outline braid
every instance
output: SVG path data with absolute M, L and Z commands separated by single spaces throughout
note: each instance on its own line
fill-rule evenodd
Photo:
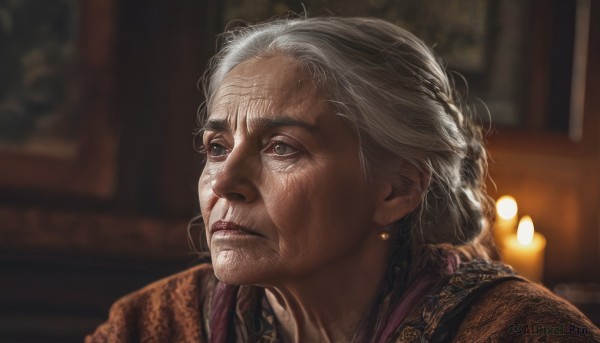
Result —
M 421 222 L 421 228 L 431 232 L 420 232 L 417 241 L 433 244 L 449 243 L 462 246 L 464 255 L 490 256 L 487 249 L 480 246 L 474 250 L 468 243 L 475 242 L 479 243 L 483 237 L 489 236 L 489 229 L 492 212 L 492 203 L 485 190 L 485 181 L 487 177 L 487 153 L 484 147 L 482 129 L 474 122 L 473 114 L 467 108 L 462 106 L 462 99 L 456 97 L 450 84 L 448 75 L 444 72 L 442 78 L 424 70 L 412 71 L 411 75 L 416 81 L 415 92 L 427 97 L 442 107 L 444 111 L 454 122 L 464 143 L 462 147 L 457 149 L 457 155 L 460 156 L 459 171 L 455 182 L 437 182 L 433 180 L 428 194 L 425 195 L 424 204 L 428 211 L 438 212 L 433 218 L 447 218 L 443 213 L 455 217 L 460 226 L 454 230 L 443 230 L 445 224 L 437 221 L 429 222 L 424 222 L 419 218 Z M 455 214 L 444 205 L 448 201 L 455 204 L 454 208 L 458 209 Z M 423 74 L 430 76 L 425 78 Z
M 493 244 L 491 238 L 491 219 L 493 215 L 493 202 L 485 190 L 488 169 L 487 152 L 484 146 L 483 139 L 484 135 L 481 127 L 475 123 L 473 114 L 468 107 L 462 106 L 461 97 L 457 98 L 452 87 L 440 87 L 433 83 L 429 83 L 437 101 L 442 105 L 447 113 L 452 116 L 466 142 L 465 151 L 460 164 L 460 181 L 456 190 L 462 211 L 462 230 L 467 241 L 480 242 L 484 240 L 488 241 L 487 245 Z M 494 252 L 480 246 L 466 244 L 461 251 L 465 256 L 488 256 Z M 443 88 L 449 90 L 444 92 Z

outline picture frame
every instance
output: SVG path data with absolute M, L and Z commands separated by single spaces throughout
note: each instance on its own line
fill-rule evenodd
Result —
M 43 134 L 36 138 L 31 124 L 27 132 L 17 132 L 19 128 L 11 129 L 8 134 L 21 139 L 6 140 L 0 146 L 0 189 L 18 191 L 48 192 L 54 194 L 67 194 L 97 198 L 108 198 L 115 192 L 117 161 L 117 118 L 114 113 L 115 51 L 115 1 L 109 0 L 65 1 L 60 11 L 69 11 L 69 13 L 58 13 L 53 22 L 71 20 L 75 22 L 75 32 L 66 40 L 59 42 L 64 47 L 71 43 L 74 56 L 67 67 L 53 71 L 53 85 L 63 86 L 64 90 L 61 98 L 48 101 L 56 105 L 50 111 L 61 111 L 64 121 L 62 135 Z M 48 50 L 49 39 L 41 40 L 30 47 L 20 58 L 24 61 L 35 53 L 39 55 Z M 14 11 L 30 11 L 35 13 L 20 15 L 47 15 L 26 3 Z M 31 81 L 26 77 L 37 74 L 25 70 L 31 66 L 23 66 L 22 84 Z M 50 70 L 49 62 L 38 70 Z M 42 91 L 29 97 L 47 96 Z M 46 118 L 59 117 L 56 113 L 49 113 Z M 40 113 L 24 113 L 17 114 L 34 116 Z M 35 44 L 43 46 L 34 52 Z M 22 37 L 17 37 L 16 42 L 24 41 Z M 67 24 L 59 22 L 59 29 Z M 25 107 L 17 103 L 16 109 Z M 18 95 L 14 97 L 23 100 L 23 96 Z

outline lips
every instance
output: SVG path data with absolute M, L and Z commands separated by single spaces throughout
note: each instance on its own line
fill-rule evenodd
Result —
M 228 231 L 228 232 L 245 234 L 254 235 L 260 235 L 260 234 L 246 227 L 236 224 L 232 222 L 221 220 L 217 220 L 211 227 L 211 234 L 221 231 Z

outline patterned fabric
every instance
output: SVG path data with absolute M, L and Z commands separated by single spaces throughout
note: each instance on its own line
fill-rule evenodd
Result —
M 236 312 L 236 316 L 233 323 L 235 330 L 235 342 L 240 343 L 245 342 L 268 343 L 283 343 L 282 339 L 278 333 L 275 315 L 269 304 L 262 288 L 251 286 L 243 286 L 240 290 Z
M 383 315 L 385 325 L 377 325 L 373 334 L 367 333 L 360 342 L 387 343 L 395 331 L 405 320 L 409 314 L 424 296 L 428 294 L 435 284 L 445 277 L 455 273 L 460 264 L 460 259 L 457 253 L 450 250 L 440 250 L 435 254 L 438 255 L 437 262 L 422 270 L 406 288 L 396 287 L 392 287 L 388 292 L 392 294 L 384 294 L 384 298 L 397 299 L 396 301 L 390 302 L 378 309 Z
M 473 260 L 473 261 L 461 264 L 460 268 L 454 273 L 446 277 L 436 284 L 428 295 L 416 306 L 408 317 L 396 330 L 388 342 L 438 342 L 447 341 L 454 337 L 465 311 L 474 300 L 485 291 L 502 282 L 512 280 L 527 281 L 520 277 L 507 265 L 497 262 L 490 262 L 482 260 Z
M 460 315 L 472 300 L 484 291 L 503 281 L 512 280 L 524 280 L 517 276 L 511 268 L 501 263 L 478 260 L 461 264 L 456 254 L 447 252 L 441 254 L 439 268 L 424 270 L 409 286 L 390 310 L 382 307 L 378 310 L 388 314 L 383 325 L 374 332 L 359 336 L 359 341 L 366 341 L 365 336 L 372 342 L 438 341 L 449 340 L 459 323 Z M 212 338 L 215 343 L 236 342 L 254 342 L 269 343 L 282 342 L 282 337 L 278 334 L 275 316 L 264 295 L 264 290 L 251 286 L 234 287 L 218 285 L 213 300 L 213 327 L 219 327 L 219 331 L 212 329 Z M 390 294 L 382 294 L 383 299 L 391 298 Z M 233 305 L 236 309 L 232 320 L 228 319 L 232 316 Z M 394 288 L 389 292 L 397 292 Z
M 511 268 L 498 262 L 494 263 L 481 260 L 476 260 L 459 265 L 451 262 L 443 264 L 441 269 L 424 271 L 407 289 L 386 321 L 388 325 L 382 327 L 379 333 L 369 335 L 372 342 L 399 342 L 446 341 L 453 336 L 452 332 L 460 323 L 460 315 L 473 299 L 484 291 L 501 282 L 509 280 L 526 281 L 517 276 Z M 236 336 L 235 342 L 253 342 L 268 343 L 283 342 L 278 333 L 275 316 L 262 290 L 247 286 L 240 291 L 237 300 L 237 315 L 234 319 L 233 326 Z M 453 261 L 453 255 L 447 256 L 449 261 Z M 251 302 L 259 307 L 252 309 Z M 257 297 L 263 300 L 255 302 Z
M 455 270 L 442 270 L 437 279 L 424 295 L 417 296 L 418 302 L 404 315 L 390 320 L 388 324 L 393 330 L 389 338 L 381 336 L 384 342 L 520 342 L 600 342 L 600 330 L 575 308 L 546 289 L 520 278 L 508 267 L 500 263 L 477 260 L 462 264 Z M 219 283 L 210 265 L 203 264 L 148 286 L 117 301 L 112 307 L 107 322 L 98 327 L 94 333 L 86 337 L 86 343 L 111 342 L 191 342 L 208 343 L 225 342 L 229 343 L 246 342 L 278 343 L 283 341 L 278 334 L 276 319 L 261 288 L 249 286 L 226 286 Z M 539 334 L 539 328 L 577 329 L 576 333 L 562 331 Z M 356 341 L 361 343 L 370 341 L 374 338 L 373 331 L 368 331 L 371 335 Z M 408 304 L 402 300 L 393 309 Z M 405 291 L 400 299 L 406 299 Z

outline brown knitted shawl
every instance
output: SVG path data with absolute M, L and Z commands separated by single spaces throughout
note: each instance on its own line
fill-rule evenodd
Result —
M 402 315 L 399 323 L 393 322 L 385 334 L 383 341 L 394 342 L 600 342 L 600 330 L 573 306 L 542 287 L 519 277 L 509 267 L 497 262 L 476 260 L 462 264 L 450 274 L 441 274 L 434 284 L 418 300 L 407 313 Z M 108 342 L 282 342 L 276 330 L 276 321 L 260 288 L 251 286 L 227 286 L 217 281 L 210 264 L 203 264 L 150 285 L 117 301 L 111 308 L 108 321 L 85 339 L 86 343 Z

